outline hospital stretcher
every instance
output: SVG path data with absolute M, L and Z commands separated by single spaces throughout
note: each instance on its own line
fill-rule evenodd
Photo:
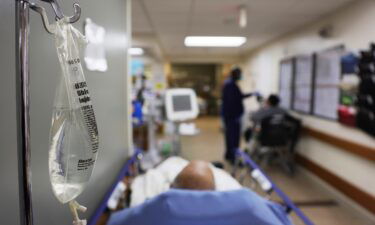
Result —
M 237 157 L 243 161 L 250 171 L 253 178 L 259 183 L 264 186 L 263 190 L 266 190 L 268 194 L 274 192 L 279 196 L 282 201 L 282 205 L 285 206 L 285 212 L 288 214 L 293 212 L 307 225 L 313 225 L 313 222 L 293 203 L 290 199 L 263 171 L 247 154 L 239 149 L 237 152 Z M 110 197 L 118 182 L 120 182 L 125 177 L 133 177 L 139 174 L 140 170 L 139 165 L 140 160 L 143 154 L 141 150 L 137 149 L 131 158 L 127 162 L 121 171 L 117 179 L 117 181 L 108 192 L 104 198 L 102 202 L 93 215 L 89 221 L 88 225 L 96 225 L 100 217 L 107 208 L 107 203 Z

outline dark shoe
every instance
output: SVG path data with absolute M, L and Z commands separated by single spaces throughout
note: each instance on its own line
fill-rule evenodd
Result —
M 215 161 L 211 163 L 217 168 L 224 169 L 224 164 L 223 163 L 218 161 Z
M 233 166 L 235 162 L 235 160 L 231 158 L 227 158 L 227 156 L 225 160 L 229 163 L 229 164 Z

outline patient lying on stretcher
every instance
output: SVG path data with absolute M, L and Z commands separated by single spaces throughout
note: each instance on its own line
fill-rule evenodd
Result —
M 155 168 L 161 171 L 168 169 L 169 174 L 167 173 L 159 177 L 159 179 L 166 175 L 164 182 L 168 181 L 169 178 L 174 177 L 170 185 L 171 189 L 161 193 L 139 205 L 119 212 L 112 215 L 108 225 L 272 225 L 292 224 L 284 212 L 284 208 L 279 205 L 266 200 L 249 190 L 244 189 L 233 179 L 228 186 L 222 185 L 220 177 L 229 181 L 230 175 L 223 171 L 213 167 L 208 163 L 201 161 L 186 162 L 184 168 L 176 168 L 177 162 L 181 163 L 180 158 L 173 158 L 172 160 Z M 227 190 L 218 191 L 218 188 Z M 172 162 L 176 163 L 174 166 Z
M 186 167 L 186 171 L 190 171 L 188 177 L 189 177 L 193 174 L 199 174 L 197 170 L 202 170 L 202 163 L 206 168 L 210 168 L 204 172 L 210 171 L 213 177 L 214 190 L 219 191 L 237 190 L 242 188 L 238 181 L 236 180 L 224 170 L 215 167 L 209 163 L 200 161 L 196 162 L 194 161 L 190 163 L 186 160 L 180 157 L 171 157 L 155 168 L 147 171 L 146 174 L 139 176 L 132 182 L 131 189 L 132 191 L 130 203 L 131 207 L 141 204 L 146 200 L 150 199 L 160 194 L 169 190 L 180 173 Z M 196 168 L 193 173 L 191 168 Z
M 211 191 L 215 190 L 215 185 L 214 176 L 212 170 L 207 162 L 201 161 L 193 161 L 187 165 L 177 176 L 172 184 L 172 188 L 180 189 L 195 190 L 211 190 Z

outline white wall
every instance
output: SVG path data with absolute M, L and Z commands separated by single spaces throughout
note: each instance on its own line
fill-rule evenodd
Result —
M 286 57 L 297 54 L 310 53 L 340 44 L 344 44 L 348 50 L 357 50 L 367 48 L 370 42 L 375 40 L 375 1 L 369 0 L 359 0 L 335 12 L 315 23 L 288 34 L 260 48 L 253 52 L 243 61 L 243 65 L 246 77 L 242 86 L 245 90 L 256 90 L 260 91 L 265 95 L 278 92 L 279 66 L 280 60 Z M 301 142 L 299 146 L 299 150 L 301 154 L 361 189 L 375 196 L 375 164 L 365 159 L 361 158 L 315 139 L 311 137 L 305 137 Z M 351 129 L 334 122 L 320 119 L 310 116 L 302 116 L 305 125 L 325 132 L 331 134 L 369 146 L 375 149 L 375 139 L 356 129 Z M 335 28 L 333 38 L 323 39 L 318 36 L 318 30 L 325 25 L 331 25 Z M 246 107 L 253 108 L 250 102 Z

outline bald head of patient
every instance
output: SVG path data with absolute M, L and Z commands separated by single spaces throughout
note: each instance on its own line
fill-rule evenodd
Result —
M 175 179 L 173 184 L 173 188 L 181 189 L 198 190 L 215 190 L 215 183 L 213 174 L 212 170 L 207 162 L 201 161 L 192 161 L 179 173 Z

